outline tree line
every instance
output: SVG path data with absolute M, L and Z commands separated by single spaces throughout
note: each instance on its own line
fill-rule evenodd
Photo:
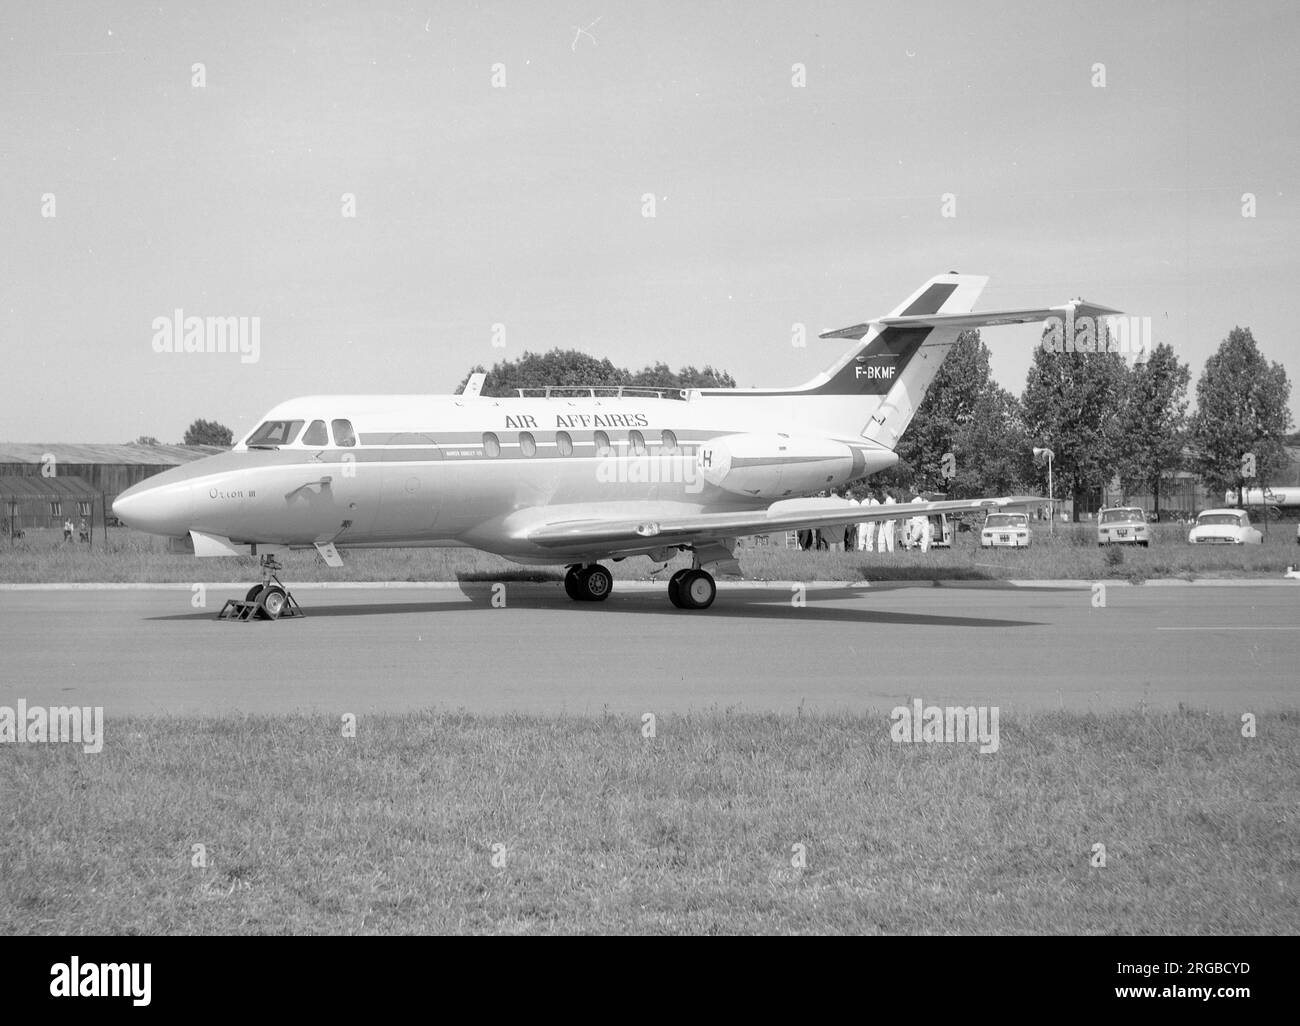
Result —
M 1020 397 L 1000 387 L 989 375 L 989 352 L 976 330 L 962 333 L 899 445 L 900 464 L 881 477 L 920 490 L 943 491 L 956 498 L 1047 490 L 1047 467 L 1031 455 L 1034 446 L 1053 450 L 1054 491 L 1072 499 L 1076 515 L 1087 496 L 1117 479 L 1125 496 L 1150 491 L 1159 509 L 1160 482 L 1176 471 L 1194 471 L 1212 493 L 1270 483 L 1288 462 L 1285 447 L 1291 441 L 1290 383 L 1282 364 L 1266 360 L 1249 328 L 1234 327 L 1204 366 L 1196 386 L 1196 412 L 1188 413 L 1191 370 L 1169 343 L 1158 343 L 1131 365 L 1120 352 L 1110 352 L 1102 329 L 1094 352 L 1060 351 L 1060 346 L 1038 345 Z

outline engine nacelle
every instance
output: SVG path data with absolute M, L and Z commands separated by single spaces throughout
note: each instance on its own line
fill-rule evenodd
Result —
M 700 446 L 695 466 L 702 480 L 733 494 L 773 500 L 833 488 L 897 462 L 895 454 L 885 452 L 869 466 L 865 449 L 826 438 L 753 433 L 722 436 Z

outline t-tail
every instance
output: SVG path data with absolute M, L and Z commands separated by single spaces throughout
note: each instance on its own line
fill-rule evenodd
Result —
M 887 315 L 820 335 L 826 339 L 853 339 L 859 343 L 814 379 L 794 389 L 705 389 L 703 396 L 766 399 L 774 417 L 801 428 L 845 438 L 862 437 L 890 450 L 895 449 L 947 355 L 964 329 L 1042 321 L 1052 317 L 1083 316 L 1104 317 L 1120 311 L 1079 301 L 1052 307 L 972 313 L 972 308 L 989 280 L 987 276 L 950 273 L 933 277 Z

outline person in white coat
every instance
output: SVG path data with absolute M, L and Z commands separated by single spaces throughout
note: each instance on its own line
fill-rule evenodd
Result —
M 888 551 L 893 553 L 894 547 L 896 520 L 889 520 L 882 523 L 879 528 L 878 539 L 878 552 Z M 882 498 L 881 505 L 893 505 L 897 502 L 887 491 Z
M 912 518 L 912 536 L 915 543 L 919 545 L 923 553 L 928 552 L 931 539 L 931 524 L 928 516 L 921 514 Z M 921 503 L 926 501 L 922 496 L 918 495 L 913 498 L 912 503 Z
M 858 538 L 857 549 L 861 551 L 865 550 L 870 551 L 874 548 L 877 526 L 876 521 L 866 521 L 858 524 Z M 862 501 L 862 505 L 869 507 L 879 506 L 880 502 L 873 493 L 868 493 L 867 497 Z

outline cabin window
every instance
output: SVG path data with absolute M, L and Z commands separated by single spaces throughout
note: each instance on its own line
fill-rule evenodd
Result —
M 78 501 L 78 509 L 80 517 L 87 517 L 91 516 L 92 510 L 92 503 L 89 501 Z
M 564 457 L 571 456 L 573 452 L 573 444 L 572 439 L 569 433 L 564 431 L 556 432 L 556 444 L 559 455 Z
M 646 446 L 644 436 L 639 430 L 631 430 L 628 435 L 629 447 L 632 454 L 638 456 L 646 454 Z
M 308 446 L 326 446 L 330 443 L 324 421 L 319 419 L 311 422 L 303 436 L 302 443 Z
M 61 502 L 55 501 L 50 502 L 51 517 L 58 517 L 62 515 L 62 507 Z
M 664 452 L 676 452 L 678 447 L 678 441 L 674 431 L 665 429 L 662 433 L 661 439 L 662 443 L 662 448 Z
M 604 457 L 610 455 L 611 451 L 610 440 L 608 434 L 604 431 L 599 430 L 594 432 L 593 439 L 595 446 L 597 456 Z
M 536 455 L 537 451 L 537 444 L 535 438 L 531 432 L 522 432 L 519 436 L 519 442 L 522 454 L 526 457 L 532 457 Z
M 492 432 L 485 432 L 482 437 L 485 455 L 490 458 L 496 458 L 500 456 L 501 452 L 501 446 L 498 436 Z
M 272 447 L 291 444 L 301 430 L 304 420 L 277 420 L 263 423 L 249 438 L 246 444 L 251 447 Z
M 331 421 L 331 426 L 336 445 L 342 447 L 356 446 L 356 437 L 350 421 L 345 419 L 335 419 Z

